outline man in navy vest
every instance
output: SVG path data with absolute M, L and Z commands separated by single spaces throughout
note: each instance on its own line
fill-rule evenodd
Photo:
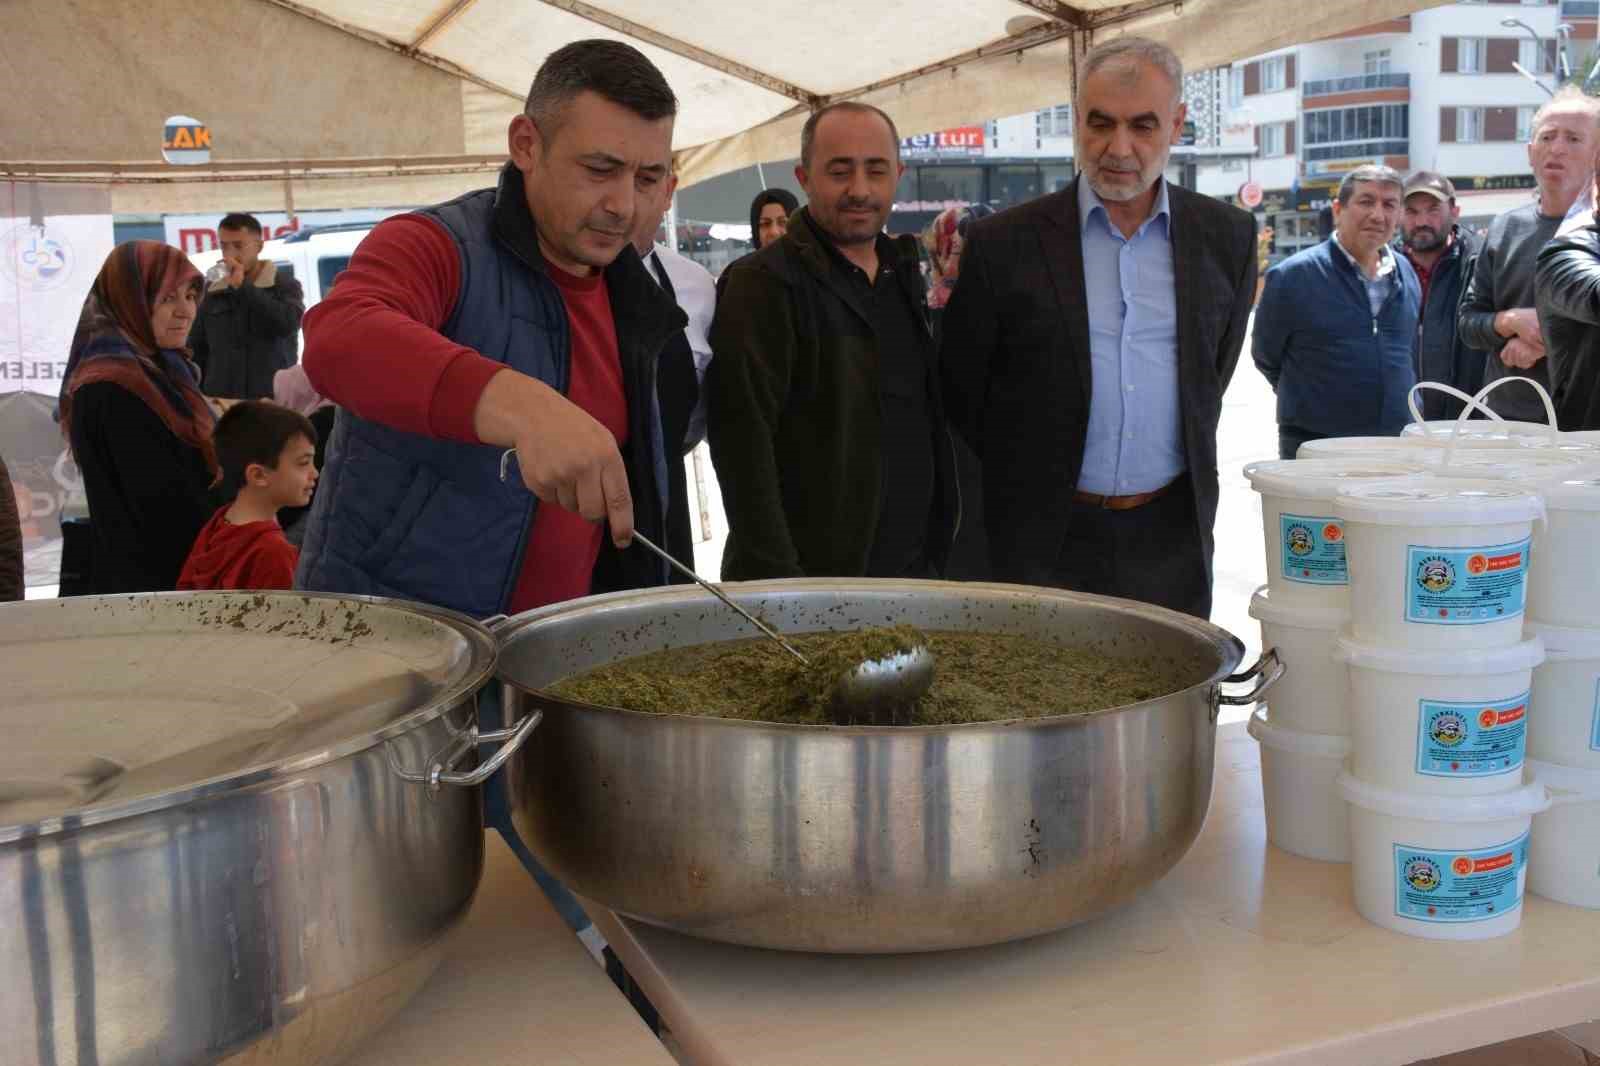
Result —
M 407 598 L 482 616 L 513 613 L 603 590 L 665 584 L 665 565 L 640 549 L 625 551 L 635 527 L 656 539 L 664 529 L 668 464 L 680 458 L 664 441 L 656 397 L 658 356 L 685 327 L 685 315 L 645 269 L 628 240 L 639 202 L 668 180 L 676 99 L 659 71 L 638 51 L 620 42 L 586 39 L 550 54 L 509 130 L 510 157 L 497 186 L 387 221 L 372 230 L 327 298 L 305 316 L 305 369 L 315 388 L 341 408 L 301 555 L 296 585 L 306 589 Z M 502 454 L 510 450 L 512 476 L 503 480 Z

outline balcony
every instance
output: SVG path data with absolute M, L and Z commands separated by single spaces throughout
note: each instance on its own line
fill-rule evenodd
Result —
M 1348 93 L 1365 92 L 1387 89 L 1409 89 L 1409 73 L 1386 73 L 1304 81 L 1302 89 L 1304 98 Z M 1594 4 L 1600 4 L 1600 0 L 1594 0 Z
M 1410 143 L 1408 138 L 1397 138 L 1327 144 L 1308 144 L 1302 147 L 1301 156 L 1307 163 L 1354 159 L 1367 159 L 1409 155 Z
M 1595 18 L 1600 17 L 1600 0 L 1562 0 L 1560 7 L 1560 17 L 1564 19 L 1569 18 Z

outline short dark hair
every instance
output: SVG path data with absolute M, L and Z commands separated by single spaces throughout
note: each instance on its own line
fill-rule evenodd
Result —
M 240 230 L 247 231 L 259 237 L 263 232 L 262 224 L 252 215 L 238 212 L 228 214 L 219 222 L 218 229 Z
M 841 101 L 826 106 L 812 113 L 803 127 L 801 136 L 800 159 L 802 166 L 810 169 L 810 156 L 816 129 L 822 118 L 834 112 L 842 112 L 877 115 L 888 126 L 895 148 L 895 159 L 899 160 L 900 143 L 901 139 L 893 119 L 884 111 L 871 105 L 853 101 Z
M 242 484 L 247 467 L 256 464 L 275 469 L 284 450 L 297 436 L 303 436 L 314 446 L 318 440 L 317 430 L 309 418 L 295 410 L 265 400 L 246 400 L 233 405 L 218 420 L 213 432 L 213 442 L 225 487 L 235 494 Z
M 640 50 L 616 40 L 588 39 L 569 43 L 548 56 L 538 70 L 525 100 L 524 113 L 532 119 L 546 140 L 561 126 L 567 107 L 577 95 L 588 90 L 651 121 L 676 116 L 678 101 L 659 69 Z
M 1346 173 L 1339 184 L 1336 200 L 1342 206 L 1347 206 L 1355 191 L 1354 186 L 1359 183 L 1392 184 L 1403 191 L 1404 179 L 1396 170 L 1388 166 L 1379 164 L 1368 164 L 1356 168 Z

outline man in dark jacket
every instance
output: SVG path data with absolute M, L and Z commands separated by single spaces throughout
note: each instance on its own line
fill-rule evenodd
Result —
M 261 223 L 251 215 L 237 213 L 224 216 L 217 231 L 227 274 L 209 285 L 189 340 L 195 360 L 202 371 L 202 391 L 208 396 L 236 399 L 272 398 L 274 374 L 298 362 L 297 336 L 305 307 L 302 285 L 291 276 L 280 276 L 275 263 L 259 258 L 263 247 Z
M 1591 220 L 1552 240 L 1538 255 L 1536 274 L 1536 306 L 1545 339 L 1559 429 L 1566 431 L 1600 431 L 1600 226 Z
M 1335 229 L 1329 240 L 1293 255 L 1268 271 L 1252 330 L 1254 362 L 1276 391 L 1281 457 L 1292 458 L 1305 441 L 1329 437 L 1399 434 L 1409 419 L 1407 396 L 1416 379 L 1413 357 L 1421 302 L 1420 285 L 1408 261 L 1388 247 L 1401 213 L 1402 179 L 1387 166 L 1367 165 L 1348 172 L 1341 182 L 1334 207 Z
M 1539 194 L 1536 201 L 1500 214 L 1491 224 L 1459 314 L 1459 330 L 1463 340 L 1485 353 L 1485 383 L 1512 376 L 1528 378 L 1549 390 L 1552 383 L 1541 324 L 1535 306 L 1534 279 L 1538 255 L 1556 234 L 1568 212 L 1593 182 L 1595 151 L 1600 138 L 1600 102 L 1571 85 L 1562 89 L 1536 111 L 1528 154 Z M 1504 419 L 1543 422 L 1547 419 L 1543 403 L 1534 390 L 1525 386 L 1499 387 L 1485 402 Z
M 952 423 L 980 459 L 991 562 L 995 579 L 1139 599 L 1204 617 L 1210 612 L 1214 521 L 1218 502 L 1217 433 L 1223 398 L 1242 346 L 1256 279 L 1255 222 L 1248 213 L 1174 185 L 1162 178 L 1171 150 L 1183 131 L 1182 68 L 1177 56 L 1158 42 L 1127 36 L 1094 48 L 1080 65 L 1075 142 L 1082 174 L 1066 189 L 978 221 L 970 227 L 957 283 L 942 320 L 941 365 Z
M 942 571 L 958 514 L 952 456 L 938 390 L 935 350 L 927 319 L 920 264 L 881 233 L 901 171 L 898 136 L 891 120 L 878 109 L 849 102 L 821 109 L 805 124 L 797 175 L 811 202 L 793 218 L 785 236 L 727 269 L 710 340 L 716 357 L 706 375 L 708 435 L 730 527 L 722 569 L 724 579 L 812 576 L 924 577 Z
M 1478 239 L 1455 224 L 1459 216 L 1453 184 L 1440 174 L 1419 170 L 1408 179 L 1404 188 L 1404 213 L 1401 225 L 1403 249 L 1418 278 L 1422 301 L 1415 367 L 1419 380 L 1446 384 L 1472 396 L 1483 386 L 1484 354 L 1466 345 L 1457 333 L 1457 311 L 1479 247 Z M 1424 417 L 1429 420 L 1457 418 L 1466 404 L 1448 393 L 1424 389 L 1420 399 Z

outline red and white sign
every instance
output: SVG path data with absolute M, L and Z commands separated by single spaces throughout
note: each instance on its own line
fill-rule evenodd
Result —
M 1263 188 L 1258 182 L 1248 181 L 1240 186 L 1237 195 L 1239 203 L 1246 209 L 1254 209 L 1262 204 L 1264 196 Z
M 960 127 L 904 138 L 901 143 L 902 151 L 907 154 L 945 156 L 982 156 L 985 145 L 985 130 L 982 125 Z

